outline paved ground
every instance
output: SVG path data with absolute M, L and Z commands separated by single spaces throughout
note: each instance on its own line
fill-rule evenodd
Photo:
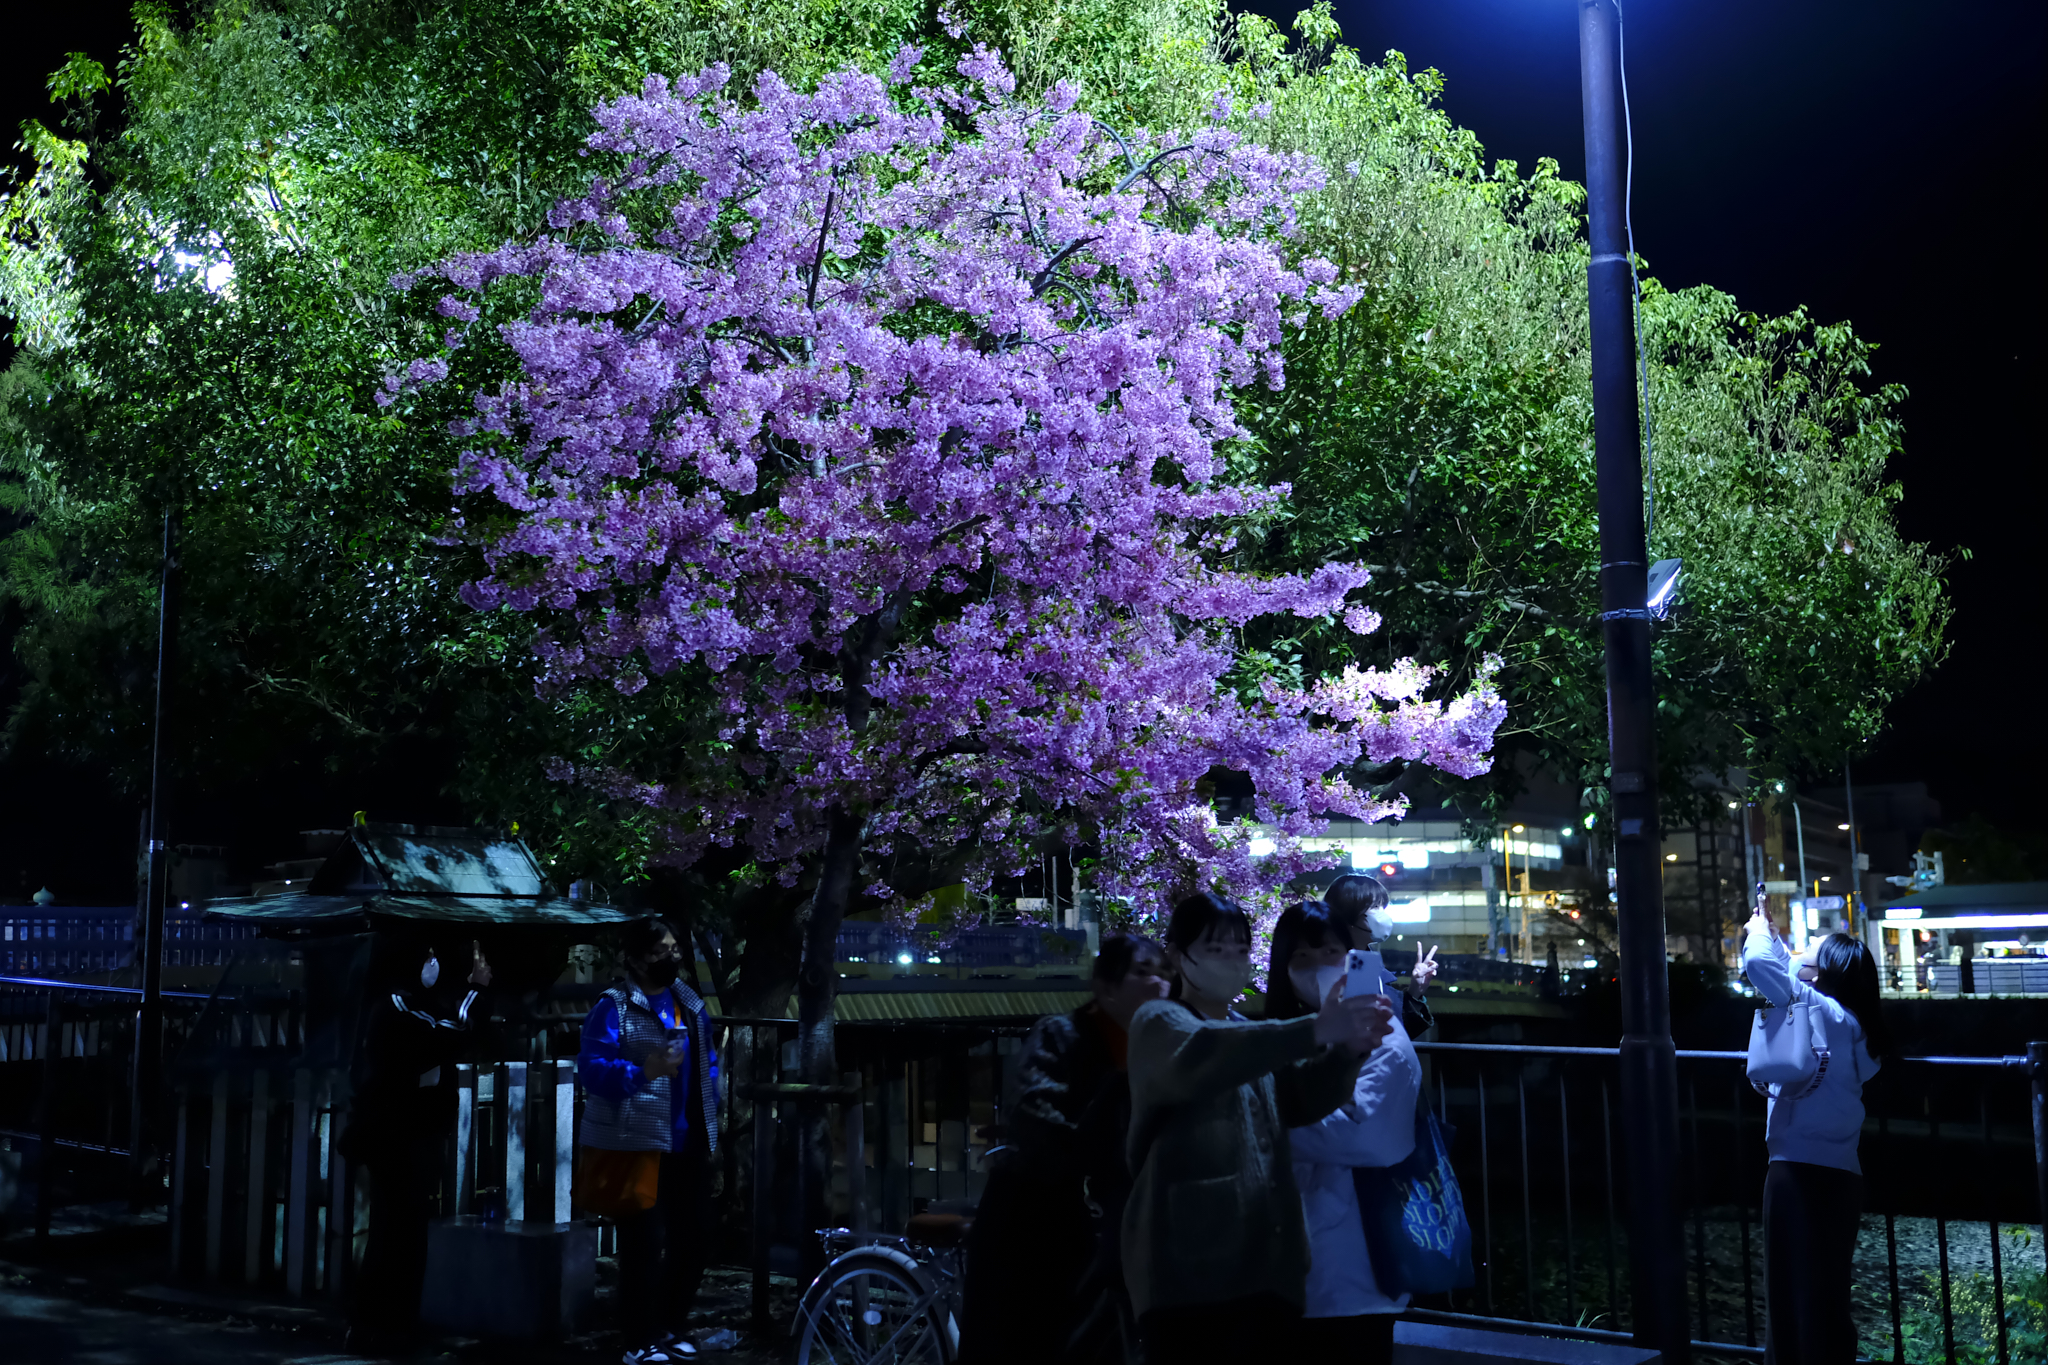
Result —
M 39 1247 L 27 1236 L 0 1239 L 0 1357 L 8 1365 L 353 1365 L 373 1363 L 344 1349 L 345 1325 L 326 1303 L 241 1295 L 164 1281 L 161 1224 L 76 1232 Z M 456 1338 L 435 1342 L 406 1360 L 428 1365 L 606 1365 L 620 1358 L 622 1344 L 610 1326 L 610 1295 L 603 1289 L 590 1333 L 547 1345 L 510 1347 Z M 709 1274 L 691 1323 L 693 1336 L 730 1344 L 703 1356 L 711 1365 L 780 1365 L 787 1353 L 780 1339 L 756 1343 L 746 1331 L 751 1289 L 745 1270 L 718 1267 Z M 785 1318 L 794 1305 L 796 1282 L 777 1277 L 773 1304 Z

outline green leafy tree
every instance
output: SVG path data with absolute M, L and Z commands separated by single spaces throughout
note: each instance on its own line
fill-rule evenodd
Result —
M 184 532 L 180 743 L 187 771 L 212 784 L 272 781 L 286 760 L 361 771 L 399 750 L 423 750 L 478 818 L 520 821 L 561 871 L 618 887 L 645 878 L 654 836 L 636 809 L 542 777 L 542 759 L 650 772 L 702 714 L 681 684 L 533 696 L 522 622 L 460 608 L 452 591 L 475 567 L 441 537 L 454 452 L 432 407 L 401 424 L 372 401 L 383 377 L 432 347 L 442 322 L 388 280 L 446 255 L 529 233 L 555 198 L 582 182 L 589 107 L 655 71 L 774 67 L 798 87 L 851 60 L 878 70 L 907 38 L 924 43 L 935 76 L 961 50 L 935 5 L 919 1 L 501 0 L 400 5 L 393 0 L 222 0 L 187 24 L 149 3 L 116 73 L 76 59 L 52 82 L 65 122 L 26 130 L 39 170 L 5 201 L 0 293 L 20 354 L 0 385 L 0 495 L 16 526 L 0 545 L 23 691 L 8 736 L 142 778 L 161 518 L 175 511 Z M 993 0 L 951 7 L 974 35 L 1003 45 L 1026 88 L 1073 79 L 1090 109 L 1117 127 L 1196 124 L 1219 89 L 1258 139 L 1323 160 L 1332 184 L 1307 207 L 1303 248 L 1342 261 L 1366 299 L 1294 343 L 1287 390 L 1256 411 L 1234 474 L 1295 484 L 1292 512 L 1241 548 L 1246 567 L 1283 570 L 1339 558 L 1379 564 L 1375 603 L 1392 625 L 1364 642 L 1314 630 L 1247 637 L 1244 682 L 1414 655 L 1469 673 L 1489 651 L 1507 658 L 1508 761 L 1457 797 L 1476 813 L 1540 764 L 1600 793 L 1606 729 L 1595 599 L 1581 192 L 1551 165 L 1496 165 L 1439 107 L 1442 78 L 1346 48 L 1326 5 L 1304 12 L 1289 36 L 1209 0 Z M 1669 292 L 1645 282 L 1656 455 L 1654 553 L 1687 559 L 1682 614 L 1656 631 L 1664 784 L 1678 822 L 1701 772 L 1798 770 L 1868 738 L 1890 699 L 1939 660 L 1947 612 L 1939 559 L 1898 537 L 1885 462 L 1901 440 L 1897 391 L 1868 384 L 1868 346 L 1847 326 L 1747 315 L 1713 289 Z M 659 902 L 728 929 L 737 1005 L 777 1009 L 795 978 L 794 920 L 808 892 L 735 862 L 652 883 Z

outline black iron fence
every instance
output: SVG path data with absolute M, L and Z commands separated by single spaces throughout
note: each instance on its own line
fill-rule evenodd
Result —
M 1869 1118 L 1861 1148 L 1865 1197 L 1852 1307 L 1864 1356 L 1880 1361 L 2014 1362 L 2041 1359 L 2044 1282 L 2038 1201 L 2048 1162 L 2048 1137 L 2029 1116 L 2048 1080 L 2024 1058 L 1925 1057 L 1891 1063 L 1865 1089 Z M 1476 1276 L 1474 1288 L 1420 1308 L 1422 1316 L 1515 1323 L 1592 1340 L 1626 1340 L 1631 1323 L 1627 1209 L 1621 1193 L 1616 1049 L 1419 1042 L 1431 1072 L 1428 1095 L 1455 1134 L 1451 1149 L 1473 1230 Z M 1741 1052 L 1679 1051 L 1681 1177 L 1692 1332 L 1699 1355 L 1725 1359 L 1761 1359 L 1765 1297 L 1760 1199 L 1767 1165 L 1764 1099 L 1746 1082 Z
M 2048 1177 L 2048 1045 L 2034 1044 L 2035 1057 L 1908 1058 L 1887 1065 L 1865 1090 L 1869 1118 L 1861 1148 L 1866 1194 L 1853 1306 L 1865 1356 L 1888 1362 L 2017 1362 L 2046 1359 L 2040 1192 Z M 730 1254 L 768 1272 L 803 1273 L 816 1251 L 795 1149 L 798 1120 L 824 1106 L 833 1120 L 828 1216 L 856 1227 L 894 1228 L 928 1205 L 972 1205 L 985 1183 L 984 1157 L 1001 1139 L 1007 1078 L 1031 1021 L 840 1025 L 841 1085 L 811 1091 L 796 1085 L 794 1020 L 720 1019 Z M 1616 1049 L 1422 1042 L 1431 1104 L 1455 1132 L 1451 1146 L 1474 1236 L 1476 1282 L 1470 1290 L 1417 1305 L 1417 1316 L 1514 1326 L 1591 1340 L 1626 1340 L 1632 1326 Z M 173 1054 L 188 1037 L 212 1040 L 208 1073 L 181 1081 L 168 1186 L 179 1265 L 193 1273 L 338 1293 L 361 1235 L 359 1202 L 335 1143 L 345 1124 L 345 1078 L 333 1056 L 311 1057 L 291 992 L 218 997 L 202 1022 L 197 996 L 168 1001 Z M 43 1205 L 125 1193 L 125 1097 L 134 1003 L 129 991 L 20 980 L 0 995 L 0 1076 L 15 1108 L 0 1118 L 0 1138 L 35 1151 Z M 1763 1191 L 1765 1102 L 1745 1081 L 1741 1052 L 1679 1052 L 1682 1199 L 1692 1332 L 1703 1359 L 1760 1359 L 1764 1317 Z M 507 1217 L 568 1217 L 567 1168 L 582 1101 L 569 1066 L 585 1000 L 567 997 L 519 1022 L 513 1060 L 466 1072 L 467 1134 L 451 1143 L 445 1212 L 502 1199 Z

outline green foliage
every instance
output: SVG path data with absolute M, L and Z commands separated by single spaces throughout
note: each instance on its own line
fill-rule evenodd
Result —
M 563 872 L 617 884 L 641 876 L 653 845 L 634 805 L 542 779 L 543 757 L 659 774 L 661 756 L 704 720 L 686 676 L 628 698 L 607 689 L 537 700 L 526 679 L 526 625 L 459 605 L 470 562 L 441 538 L 453 452 L 437 396 L 397 417 L 372 401 L 382 377 L 430 350 L 443 324 L 388 280 L 449 253 L 539 231 L 552 200 L 583 181 L 590 106 L 659 72 L 729 61 L 740 84 L 770 66 L 799 86 L 850 60 L 875 69 L 911 40 L 936 79 L 960 52 L 930 0 L 427 0 L 217 0 L 186 23 L 150 3 L 114 76 L 76 56 L 53 79 L 63 126 L 24 131 L 38 168 L 0 207 L 0 298 L 21 353 L 0 384 L 0 502 L 17 525 L 0 546 L 24 689 L 7 736 L 142 776 L 161 518 L 174 511 L 183 526 L 182 749 L 208 783 L 263 782 L 287 756 L 350 770 L 426 745 L 478 818 L 518 819 Z M 1466 671 L 1488 650 L 1509 658 L 1510 758 L 1465 796 L 1476 811 L 1543 762 L 1592 790 L 1603 785 L 1604 710 L 1595 596 L 1581 192 L 1550 164 L 1495 164 L 1438 106 L 1443 78 L 1347 49 L 1326 3 L 1297 19 L 1295 37 L 1207 0 L 977 0 L 951 9 L 1008 54 L 1025 87 L 1074 80 L 1088 108 L 1118 127 L 1200 123 L 1219 88 L 1259 138 L 1320 158 L 1331 182 L 1308 206 L 1303 246 L 1335 259 L 1368 290 L 1361 307 L 1293 343 L 1287 389 L 1245 409 L 1256 435 L 1231 455 L 1242 471 L 1294 483 L 1293 509 L 1234 552 L 1282 568 L 1343 556 L 1375 563 L 1385 629 L 1361 642 L 1326 624 L 1246 641 L 1252 667 L 1294 674 L 1412 654 Z M 1760 776 L 1818 761 L 1870 736 L 1890 699 L 1939 659 L 1946 615 L 1939 560 L 1897 536 L 1885 461 L 1899 444 L 1898 392 L 1867 385 L 1869 347 L 1846 326 L 1750 315 L 1710 288 L 1671 292 L 1646 284 L 1657 451 L 1656 554 L 1687 558 L 1686 614 L 1657 632 L 1666 789 L 1685 794 L 1694 771 L 1747 763 Z M 712 868 L 694 894 L 747 901 L 773 878 Z
M 1318 157 L 1331 180 L 1305 217 L 1303 247 L 1337 259 L 1367 290 L 1357 309 L 1304 331 L 1289 352 L 1287 388 L 1248 413 L 1256 435 L 1238 454 L 1248 472 L 1294 485 L 1293 513 L 1247 552 L 1278 568 L 1355 558 L 1376 565 L 1375 605 L 1388 624 L 1362 641 L 1328 622 L 1279 638 L 1249 638 L 1254 666 L 1291 675 L 1414 655 L 1466 673 L 1489 651 L 1505 656 L 1510 718 L 1494 773 L 1462 794 L 1474 809 L 1501 802 L 1534 767 L 1551 767 L 1600 805 L 1606 781 L 1604 675 L 1599 630 L 1582 188 L 1560 178 L 1555 163 L 1487 165 L 1477 140 L 1442 113 L 1437 72 L 1409 73 L 1398 53 L 1368 64 L 1342 43 L 1327 3 L 1302 13 L 1292 46 L 1270 22 L 1190 0 L 1141 7 L 1153 41 L 1142 59 L 1109 42 L 1070 51 L 1063 73 L 1142 124 L 1194 121 L 1221 87 L 1258 138 Z M 1655 632 L 1662 776 L 1669 819 L 1684 821 L 1703 798 L 1698 777 L 1746 767 L 1753 782 L 1830 764 L 1877 732 L 1890 701 L 1940 660 L 1948 612 L 1940 557 L 1899 537 L 1886 462 L 1899 446 L 1901 389 L 1868 384 L 1870 348 L 1848 325 L 1743 313 L 1730 296 L 1705 286 L 1671 293 L 1647 278 L 1643 311 L 1656 448 L 1652 556 L 1686 559 L 1682 612 Z M 1081 3 L 1065 14 L 1098 17 L 1107 7 Z
M 1926 1365 L 1953 1360 L 1960 1365 L 1995 1365 L 2002 1359 L 2017 1362 L 2048 1360 L 2048 1276 L 2042 1269 L 2033 1229 L 2009 1229 L 2004 1236 L 2002 1297 L 2005 1355 L 1999 1353 L 2001 1295 L 1991 1276 L 1980 1271 L 1951 1278 L 1950 1317 L 1954 1333 L 1955 1355 L 1949 1356 L 1942 1312 L 1940 1278 L 1934 1271 L 1922 1274 L 1918 1288 L 1901 1305 L 1900 1324 L 1908 1365 Z M 1893 1345 L 1888 1338 L 1875 1341 L 1866 1336 L 1864 1348 L 1874 1359 L 1891 1359 Z

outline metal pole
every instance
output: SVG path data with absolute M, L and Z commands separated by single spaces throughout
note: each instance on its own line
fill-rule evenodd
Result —
M 1853 787 L 1849 756 L 1845 753 L 1844 777 L 1847 817 L 1849 826 L 1851 861 L 1849 872 L 1849 896 L 1847 904 L 1851 926 L 1860 931 L 1866 927 L 1858 920 L 1862 910 L 1860 854 L 1853 800 Z
M 1580 0 L 1579 27 L 1591 258 L 1588 277 L 1602 619 L 1608 687 L 1611 782 L 1622 970 L 1624 1031 L 1619 1071 L 1628 1173 L 1634 1338 L 1661 1351 L 1666 1365 L 1685 1365 L 1691 1359 L 1680 1224 L 1674 1198 L 1679 1140 L 1674 1047 L 1670 1033 L 1654 734 L 1654 700 L 1646 590 L 1647 561 L 1642 458 L 1634 367 L 1633 291 L 1625 223 L 1626 161 L 1620 138 L 1619 14 L 1611 0 Z
M 175 520 L 169 512 L 164 515 L 159 607 L 159 631 L 152 743 L 151 787 L 147 815 L 147 872 L 143 903 L 135 935 L 136 978 L 141 996 L 135 1023 L 131 1081 L 130 1146 L 134 1198 L 139 1204 L 149 1197 L 141 1185 L 161 1062 L 162 1040 L 161 978 L 168 888 L 166 743 L 167 695 L 175 641 Z
M 1807 923 L 1806 898 L 1812 894 L 1808 880 L 1803 837 L 1803 819 L 1796 794 L 1793 802 L 1801 894 L 1800 899 L 1801 910 L 1795 918 L 1793 940 L 1796 948 L 1803 952 L 1806 946 L 1808 930 Z
M 2048 1247 L 2048 1042 L 2030 1042 L 2027 1047 L 2028 1068 L 2031 1079 L 2031 1101 L 2037 1181 L 2037 1216 L 2044 1247 Z

